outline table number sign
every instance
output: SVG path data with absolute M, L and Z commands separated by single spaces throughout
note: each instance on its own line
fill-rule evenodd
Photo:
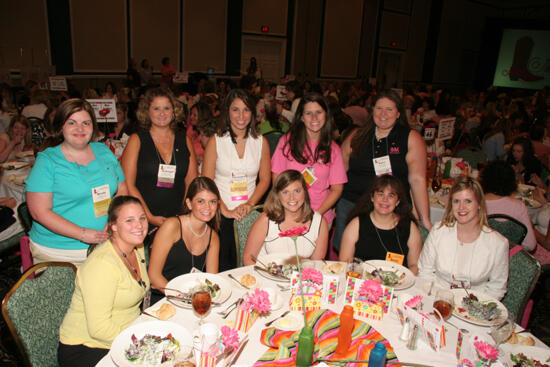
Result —
M 446 140 L 451 139 L 454 133 L 454 126 L 456 119 L 456 118 L 452 117 L 454 118 L 449 118 L 441 119 L 439 122 L 438 135 L 438 139 L 441 140 Z
M 56 76 L 54 77 L 49 77 L 50 89 L 52 91 L 67 91 L 68 89 L 67 85 L 67 81 L 65 77 Z
M 393 288 L 381 285 L 373 280 L 364 280 L 352 277 L 347 277 L 346 284 L 346 289 L 344 299 L 344 305 L 351 305 L 354 309 L 354 314 L 360 316 L 375 320 L 382 320 L 383 316 L 389 312 L 393 296 Z M 371 296 L 368 296 L 369 292 L 368 289 L 373 287 L 378 288 L 373 291 Z
M 87 99 L 94 111 L 96 118 L 97 122 L 110 123 L 115 123 L 119 120 L 117 118 L 116 107 L 116 103 L 114 99 Z

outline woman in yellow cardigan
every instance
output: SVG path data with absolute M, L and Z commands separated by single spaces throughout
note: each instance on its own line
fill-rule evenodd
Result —
M 60 366 L 95 366 L 108 352 L 112 342 L 119 333 L 130 325 L 140 314 L 140 305 L 151 287 L 146 268 L 143 243 L 148 227 L 146 214 L 139 200 L 130 196 L 118 196 L 112 200 L 108 214 L 108 231 L 111 237 L 93 251 L 77 272 L 74 293 L 67 313 L 60 328 L 60 342 L 58 350 L 58 358 Z

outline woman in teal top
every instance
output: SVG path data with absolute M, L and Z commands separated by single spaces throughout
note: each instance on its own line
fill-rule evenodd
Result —
M 107 210 L 112 197 L 128 193 L 123 172 L 116 158 L 104 144 L 90 142 L 97 132 L 97 125 L 93 111 L 89 103 L 81 99 L 70 99 L 60 105 L 54 119 L 54 131 L 57 144 L 39 153 L 34 166 L 26 181 L 27 201 L 30 212 L 33 218 L 33 223 L 30 233 L 32 255 L 35 263 L 56 260 L 80 264 L 85 260 L 89 244 L 103 243 L 109 237 L 105 229 L 107 222 Z

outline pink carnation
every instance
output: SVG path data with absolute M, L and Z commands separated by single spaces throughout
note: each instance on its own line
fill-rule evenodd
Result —
M 239 345 L 239 339 L 238 332 L 235 330 L 225 325 L 221 327 L 222 338 L 222 342 L 223 344 L 226 348 L 230 348 L 237 349 Z
M 381 286 L 377 281 L 373 280 L 365 280 L 361 286 L 359 291 L 359 295 L 365 297 L 370 300 L 375 301 L 376 301 L 383 295 L 383 291 Z
M 480 358 L 490 361 L 494 360 L 499 357 L 498 356 L 499 353 L 497 349 L 491 345 L 485 342 L 481 341 L 475 341 L 474 345 Z
M 323 282 L 323 276 L 321 272 L 315 269 L 309 268 L 305 268 L 303 269 L 302 270 L 302 279 L 303 281 L 307 281 L 309 280 L 317 284 L 322 284 Z
M 305 226 L 302 227 L 295 227 L 285 231 L 279 233 L 279 237 L 295 237 L 303 235 L 308 232 L 308 228 Z
M 406 302 L 405 305 L 408 307 L 415 309 L 421 304 L 422 300 L 422 296 L 415 296 Z
M 250 294 L 249 294 L 247 298 L 240 307 L 241 309 L 249 312 L 254 311 L 258 312 L 259 314 L 263 314 L 269 312 L 271 308 L 271 304 L 269 300 L 269 296 L 267 292 L 266 292 L 257 288 Z

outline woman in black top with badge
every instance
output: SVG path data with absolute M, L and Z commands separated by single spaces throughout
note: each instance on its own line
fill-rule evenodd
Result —
M 191 143 L 184 131 L 176 131 L 176 122 L 182 120 L 183 112 L 181 104 L 177 102 L 173 94 L 170 90 L 161 87 L 148 90 L 138 106 L 137 117 L 143 130 L 131 135 L 121 160 L 122 165 L 126 178 L 130 195 L 139 198 L 143 205 L 150 225 L 158 227 L 169 217 L 177 215 L 180 211 L 187 186 L 197 175 L 197 163 Z
M 349 181 L 344 185 L 344 189 L 336 209 L 335 232 L 333 244 L 338 250 L 348 214 L 373 180 L 378 176 L 385 174 L 390 174 L 400 179 L 404 187 L 407 201 L 411 202 L 409 192 L 412 192 L 412 200 L 418 214 L 419 223 L 427 229 L 431 228 L 429 205 L 426 178 L 427 155 L 425 143 L 419 133 L 409 128 L 406 116 L 400 96 L 394 90 L 386 90 L 378 93 L 374 101 L 373 111 L 366 125 L 355 130 L 349 136 L 342 144 L 342 151 Z
M 343 234 L 340 251 L 340 261 L 351 262 L 355 256 L 364 260 L 383 260 L 392 261 L 407 267 L 416 275 L 418 271 L 417 263 L 422 247 L 422 240 L 420 232 L 414 221 L 403 185 L 398 178 L 387 174 L 375 178 L 369 189 L 350 213 L 350 220 Z
M 214 181 L 206 177 L 197 177 L 190 183 L 186 196 L 181 215 L 168 218 L 159 229 L 154 239 L 148 270 L 149 276 L 153 290 L 152 295 L 152 303 L 160 300 L 164 295 L 164 289 L 168 281 L 180 275 L 188 273 L 194 268 L 203 272 L 218 273 L 219 255 L 219 237 L 217 233 L 219 229 L 221 217 L 220 210 L 220 194 Z

